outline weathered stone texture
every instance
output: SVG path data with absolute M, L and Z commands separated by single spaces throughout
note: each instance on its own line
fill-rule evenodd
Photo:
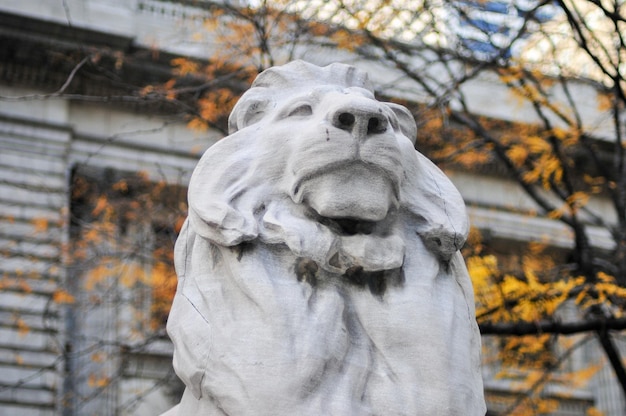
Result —
M 197 165 L 189 186 L 189 217 L 175 248 L 179 284 L 167 329 L 175 344 L 174 367 L 187 388 L 176 414 L 217 415 L 446 415 L 481 416 L 485 413 L 480 366 L 480 338 L 475 318 L 471 284 L 459 251 L 469 230 L 463 200 L 443 173 L 413 148 L 417 129 L 411 114 L 399 105 L 377 102 L 369 86 L 366 74 L 346 65 L 335 64 L 322 68 L 299 61 L 263 72 L 233 110 L 230 119 L 231 135 L 210 148 Z

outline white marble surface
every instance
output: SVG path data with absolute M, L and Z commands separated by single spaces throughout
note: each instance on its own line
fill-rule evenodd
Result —
M 467 215 L 459 193 L 441 171 L 412 147 L 416 132 L 415 122 L 404 107 L 375 101 L 365 73 L 340 63 L 322 68 L 298 61 L 263 72 L 233 110 L 230 121 L 231 135 L 207 150 L 192 175 L 189 191 L 189 216 L 177 243 L 175 256 L 179 283 L 167 329 L 175 345 L 174 366 L 187 388 L 180 405 L 168 415 L 343 415 L 445 415 L 482 416 L 485 412 L 480 366 L 480 338 L 475 320 L 472 287 L 459 250 L 468 231 Z

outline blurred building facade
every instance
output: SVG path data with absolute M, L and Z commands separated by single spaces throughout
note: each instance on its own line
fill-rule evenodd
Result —
M 82 269 L 68 260 L 74 248 L 71 239 L 85 230 L 80 209 L 93 213 L 97 207 L 83 202 L 72 189 L 79 181 L 118 184 L 118 178 L 139 173 L 148 183 L 163 183 L 184 188 L 201 153 L 223 135 L 216 131 L 198 133 L 187 129 L 183 120 L 172 116 L 170 107 L 138 98 L 125 98 L 125 84 L 137 79 L 166 81 L 172 59 L 180 55 L 209 59 L 211 48 L 194 40 L 194 33 L 202 28 L 204 10 L 185 2 L 154 0 L 67 0 L 63 2 L 19 2 L 0 0 L 0 225 L 0 288 L 0 415 L 66 415 L 156 415 L 177 403 L 181 387 L 171 372 L 171 344 L 160 328 L 147 340 L 132 333 L 142 311 L 149 315 L 154 298 L 129 295 L 123 287 L 109 287 L 109 298 L 79 298 Z M 550 245 L 567 251 L 571 243 L 568 230 L 552 219 L 524 216 L 519 208 L 533 209 L 533 204 L 513 182 L 503 177 L 463 172 L 448 172 L 467 202 L 472 223 L 494 240 L 513 245 L 534 240 L 539 233 Z M 608 366 L 603 368 L 590 385 L 575 391 L 553 391 L 562 403 L 555 416 L 585 415 L 588 407 L 595 403 L 608 416 L 624 415 L 624 401 Z M 480 78 L 466 85 L 464 92 L 478 113 L 491 117 L 524 123 L 532 111 L 512 105 L 505 88 L 493 79 Z M 147 247 L 168 233 L 167 228 L 140 216 L 132 222 L 135 228 L 114 231 L 118 244 L 131 233 L 138 247 Z M 492 415 L 504 410 L 515 396 L 506 382 L 496 379 L 497 368 L 487 364 L 483 372 Z M 338 59 L 367 68 L 376 82 L 384 83 L 389 70 L 344 54 L 319 54 L 306 57 L 321 65 Z M 66 61 L 63 57 L 101 50 L 108 52 L 98 59 L 110 60 L 109 72 L 90 71 L 88 60 Z M 571 367 L 597 359 L 591 346 L 572 358 Z M 94 256 L 114 254 L 117 247 L 109 241 L 102 243 Z M 610 238 L 599 230 L 591 235 L 596 246 L 610 245 Z M 492 2 L 488 12 L 511 14 L 500 2 Z M 596 94 L 592 88 L 581 84 L 579 93 L 585 98 Z M 125 55 L 125 62 L 115 62 L 117 53 Z M 139 257 L 127 261 L 134 267 Z M 598 111 L 590 107 L 589 118 Z M 83 96 L 102 97 L 85 100 Z

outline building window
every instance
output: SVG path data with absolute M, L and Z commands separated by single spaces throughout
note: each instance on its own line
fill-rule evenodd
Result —
M 70 246 L 75 278 L 79 278 L 79 287 L 73 289 L 84 293 L 91 305 L 106 303 L 117 303 L 124 310 L 131 313 L 133 324 L 127 329 L 151 334 L 163 329 L 176 286 L 176 277 L 173 265 L 173 253 L 175 240 L 186 215 L 186 187 L 151 180 L 144 174 L 79 166 L 74 169 L 72 177 Z
M 173 262 L 173 253 L 175 240 L 186 216 L 186 187 L 153 180 L 141 173 L 82 166 L 76 166 L 72 173 L 70 204 L 71 218 L 67 257 L 69 261 L 67 290 L 75 299 L 66 311 L 66 361 L 64 398 L 69 414 L 115 413 L 118 409 L 109 407 L 124 399 L 126 393 L 122 387 L 129 382 L 129 368 L 140 366 L 143 370 L 134 370 L 132 377 L 149 377 L 157 385 L 161 382 L 152 370 L 147 370 L 146 357 L 165 363 L 171 363 L 170 351 L 166 339 L 165 324 L 177 283 Z M 162 377 L 172 377 L 164 373 L 170 365 L 164 364 Z

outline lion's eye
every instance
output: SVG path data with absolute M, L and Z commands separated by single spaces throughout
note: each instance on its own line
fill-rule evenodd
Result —
M 311 105 L 307 104 L 300 104 L 293 108 L 287 115 L 288 117 L 293 116 L 308 116 L 313 114 L 313 110 Z

